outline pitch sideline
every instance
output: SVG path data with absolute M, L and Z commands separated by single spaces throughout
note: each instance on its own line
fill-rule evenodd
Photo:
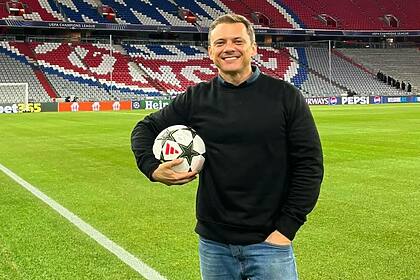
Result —
M 0 170 L 21 186 L 52 208 L 61 215 L 86 234 L 97 242 L 103 247 L 112 253 L 142 276 L 149 280 L 168 280 L 156 271 L 114 242 L 97 230 L 70 211 L 29 183 L 4 166 L 0 162 Z

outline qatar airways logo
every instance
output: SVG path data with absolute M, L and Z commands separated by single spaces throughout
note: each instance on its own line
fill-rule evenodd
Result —
M 329 103 L 329 98 L 327 97 L 316 97 L 312 98 L 307 98 L 305 99 L 308 105 L 328 105 Z

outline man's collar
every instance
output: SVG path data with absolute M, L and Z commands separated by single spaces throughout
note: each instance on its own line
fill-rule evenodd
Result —
M 252 65 L 251 67 L 252 69 L 252 73 L 250 77 L 239 85 L 238 86 L 248 85 L 254 82 L 259 76 L 261 72 L 257 66 Z M 226 81 L 222 78 L 220 74 L 218 76 L 218 80 L 220 84 L 227 86 L 236 87 L 236 85 L 234 85 Z

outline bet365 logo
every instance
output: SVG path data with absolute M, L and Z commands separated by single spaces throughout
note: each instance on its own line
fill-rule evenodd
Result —
M 22 103 L 18 104 L 14 103 L 15 104 L 0 104 L 0 113 L 13 114 L 17 113 L 32 112 L 41 112 L 41 103 L 32 103 L 26 104 Z
M 18 104 L 18 109 L 19 113 L 26 112 L 36 113 L 41 112 L 41 103 L 29 103 L 27 104 L 22 103 Z

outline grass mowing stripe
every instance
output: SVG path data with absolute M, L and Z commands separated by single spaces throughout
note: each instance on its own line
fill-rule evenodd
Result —
M 165 280 L 165 278 L 156 271 L 125 250 L 125 249 L 118 245 L 94 228 L 85 222 L 76 215 L 43 193 L 38 189 L 20 177 L 0 163 L 0 170 L 20 185 L 52 208 L 68 220 L 82 231 L 88 235 L 102 246 L 111 252 L 128 265 L 147 279 L 154 280 Z
M 10 250 L 5 246 L 7 245 L 2 243 L 2 239 L 0 239 L 0 259 L 2 260 L 0 263 L 0 271 L 12 279 L 23 279 L 23 277 L 20 273 L 19 269 L 11 256 L 10 257 L 11 253 Z M 0 274 L 0 279 L 5 279 L 7 278 L 3 278 Z M 2 237 L 1 234 L 0 237 Z
M 319 202 L 296 238 L 295 245 L 299 274 L 305 280 L 356 280 L 360 279 L 379 280 L 420 280 L 420 179 L 420 103 L 415 105 L 376 105 L 311 107 L 319 129 L 324 149 L 326 173 Z M 132 113 L 94 112 L 0 115 L 0 158 L 2 163 L 39 188 L 43 192 L 80 217 L 170 280 L 200 280 L 194 210 L 197 182 L 176 189 L 153 183 L 139 173 L 130 149 L 130 133 L 136 122 L 151 110 L 138 111 Z M 67 221 L 0 171 L 0 280 L 19 279 L 43 280 L 50 279 L 115 279 L 124 280 L 144 278 Z

